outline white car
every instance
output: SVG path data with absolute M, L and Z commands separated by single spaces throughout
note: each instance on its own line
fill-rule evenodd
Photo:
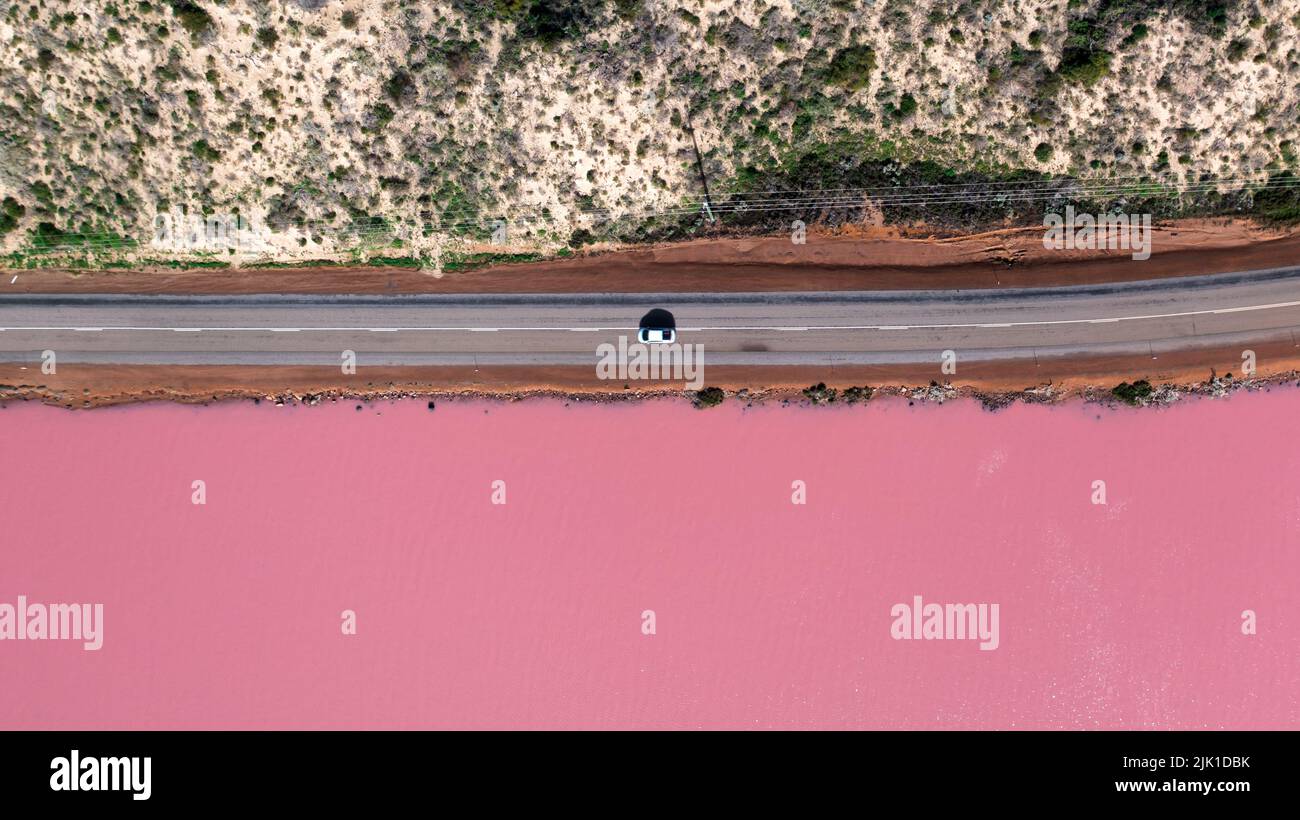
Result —
M 674 328 L 657 328 L 641 327 L 638 332 L 638 341 L 643 344 L 670 344 L 674 343 L 676 334 Z

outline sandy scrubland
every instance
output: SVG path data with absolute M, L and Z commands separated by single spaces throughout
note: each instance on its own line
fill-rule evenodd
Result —
M 202 0 L 13 2 L 0 12 L 0 188 L 0 248 L 22 261 L 47 246 L 84 241 L 87 255 L 116 248 L 128 259 L 228 258 L 223 248 L 158 240 L 159 220 L 236 215 L 261 227 L 254 255 L 283 260 L 414 254 L 440 260 L 447 249 L 483 239 L 494 219 L 510 220 L 510 243 L 550 251 L 621 237 L 692 236 L 704 229 L 696 221 L 650 216 L 700 201 L 694 142 L 715 194 L 1004 177 L 1013 171 L 1101 178 L 1160 178 L 1183 190 L 1213 176 L 1227 189 L 1295 167 L 1299 3 L 1016 0 L 917 3 L 898 0 L 444 0 L 433 2 L 337 0 L 231 3 Z M 847 221 L 896 221 L 904 216 L 865 200 Z M 1015 203 L 993 204 L 978 215 L 985 220 L 1012 215 Z

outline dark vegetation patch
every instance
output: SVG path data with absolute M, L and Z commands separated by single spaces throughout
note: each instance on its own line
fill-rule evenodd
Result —
M 1139 380 L 1132 383 L 1124 382 L 1111 389 L 1112 395 L 1126 404 L 1137 406 L 1152 395 L 1153 391 L 1152 385 L 1146 380 Z

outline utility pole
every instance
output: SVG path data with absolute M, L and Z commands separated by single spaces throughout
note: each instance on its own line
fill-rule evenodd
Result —
M 711 197 L 698 143 L 688 109 L 686 113 L 686 122 L 687 128 L 690 133 L 695 154 L 698 172 L 701 178 L 704 194 L 704 200 L 702 208 L 709 222 L 713 224 L 716 220 L 711 208 Z

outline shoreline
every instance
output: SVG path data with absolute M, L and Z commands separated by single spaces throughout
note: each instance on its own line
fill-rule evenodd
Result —
M 587 392 L 546 388 L 519 390 L 450 390 L 389 387 L 375 390 L 327 389 L 318 392 L 287 390 L 268 394 L 250 388 L 230 389 L 214 395 L 153 390 L 137 394 L 97 395 L 77 405 L 39 391 L 13 392 L 0 391 L 0 410 L 34 401 L 47 407 L 69 410 L 89 410 L 166 403 L 182 406 L 267 402 L 279 406 L 315 406 L 325 403 L 359 403 L 357 407 L 377 402 L 428 402 L 432 411 L 438 402 L 473 401 L 512 403 L 527 401 L 552 401 L 611 405 L 671 400 L 694 404 L 702 409 L 691 390 L 643 390 L 632 392 Z M 742 402 L 747 406 L 857 406 L 893 398 L 924 404 L 942 404 L 955 401 L 975 401 L 991 412 L 1016 404 L 1060 405 L 1076 402 L 1117 408 L 1164 408 L 1190 398 L 1221 399 L 1240 393 L 1267 392 L 1275 387 L 1300 386 L 1300 369 L 1284 373 L 1263 377 L 1155 385 L 1150 398 L 1130 405 L 1104 388 L 1058 389 L 1049 384 L 1003 392 L 990 392 L 967 385 L 937 384 L 928 387 L 886 386 L 874 388 L 869 398 L 846 399 L 844 392 L 849 386 L 826 386 L 840 396 L 826 400 L 811 400 L 803 389 L 785 387 L 727 390 L 721 404 Z
M 0 363 L 0 406 L 32 401 L 68 409 L 90 409 L 158 401 L 192 404 L 253 400 L 284 404 L 317 404 L 323 401 L 348 401 L 481 399 L 508 401 L 541 398 L 612 403 L 667 398 L 695 401 L 697 393 L 676 382 L 598 381 L 593 366 L 493 366 L 365 367 L 347 377 L 331 366 L 155 365 L 63 364 L 54 375 L 40 374 L 39 364 Z M 748 403 L 815 403 L 803 391 L 821 384 L 840 395 L 832 403 L 854 403 L 843 396 L 846 389 L 940 403 L 956 397 L 974 398 L 990 408 L 1017 402 L 1054 403 L 1074 400 L 1120 402 L 1110 391 L 1122 382 L 1149 382 L 1152 396 L 1140 404 L 1166 404 L 1183 395 L 1218 395 L 1285 384 L 1300 379 L 1300 348 L 1284 340 L 1254 345 L 1258 365 L 1254 375 L 1241 377 L 1241 348 L 1211 348 L 1164 353 L 1158 361 L 1145 356 L 1104 356 L 1043 359 L 1028 373 L 1025 361 L 967 362 L 956 376 L 942 377 L 934 365 L 761 366 L 719 365 L 706 369 L 704 387 L 722 389 L 727 401 L 742 400 Z

